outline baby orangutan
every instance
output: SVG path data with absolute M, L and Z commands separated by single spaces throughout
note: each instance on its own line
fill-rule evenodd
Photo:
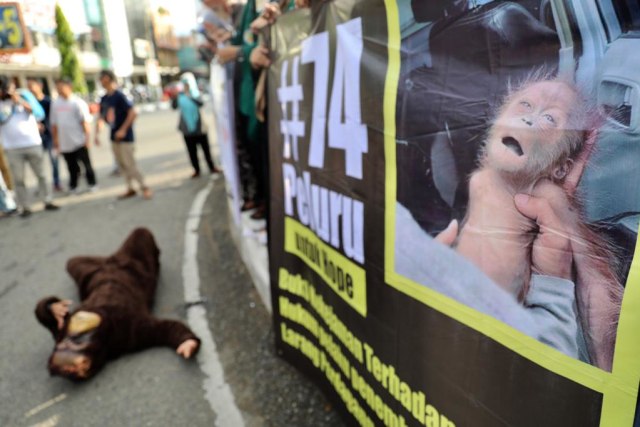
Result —
M 579 317 L 592 363 L 610 371 L 622 292 L 622 288 L 616 276 L 611 246 L 604 238 L 589 228 L 582 217 L 582 208 L 575 196 L 576 172 L 581 173 L 586 161 L 584 155 L 591 117 L 588 105 L 573 86 L 558 80 L 545 80 L 527 84 L 508 97 L 489 132 L 479 168 L 470 177 L 468 210 L 455 245 L 457 251 L 481 269 L 501 287 L 524 303 L 528 292 L 532 273 L 563 278 L 574 282 Z M 538 256 L 556 257 L 557 264 L 565 267 L 554 271 L 534 271 L 537 264 L 531 260 L 535 240 L 545 233 L 554 233 L 568 242 L 564 248 L 536 247 Z M 543 200 L 562 226 L 560 230 L 545 227 L 544 218 L 523 215 L 514 202 L 521 200 L 524 195 Z
M 48 362 L 49 373 L 75 380 L 85 380 L 96 374 L 106 362 L 126 353 L 138 351 L 154 346 L 167 346 L 175 349 L 178 354 L 187 359 L 195 355 L 200 348 L 200 341 L 189 328 L 179 321 L 157 319 L 150 313 L 159 275 L 159 250 L 150 231 L 144 228 L 138 228 L 131 233 L 119 250 L 109 257 L 74 257 L 67 262 L 67 270 L 78 286 L 81 303 L 73 312 L 69 312 L 70 301 L 52 297 L 45 298 L 38 303 L 35 311 L 37 319 L 51 332 L 55 340 L 55 346 Z

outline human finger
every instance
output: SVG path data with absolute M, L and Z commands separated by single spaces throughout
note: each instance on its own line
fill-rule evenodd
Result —
M 450 247 L 454 244 L 456 237 L 457 239 L 459 225 L 457 220 L 453 219 L 449 224 L 446 229 L 439 233 L 435 238 L 436 241 Z

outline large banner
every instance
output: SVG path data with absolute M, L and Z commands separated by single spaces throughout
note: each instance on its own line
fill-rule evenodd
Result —
M 277 349 L 285 358 L 316 380 L 353 424 L 433 427 L 515 425 L 631 426 L 634 422 L 640 381 L 640 269 L 635 255 L 640 209 L 640 10 L 636 2 L 623 0 L 524 0 L 519 2 L 446 0 L 337 0 L 283 15 L 271 31 L 273 62 L 268 78 L 271 203 L 270 266 Z

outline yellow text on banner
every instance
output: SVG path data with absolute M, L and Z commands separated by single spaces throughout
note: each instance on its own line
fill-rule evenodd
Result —
M 319 237 L 308 228 L 291 218 L 285 216 L 285 251 L 297 256 L 316 272 L 345 302 L 365 318 L 367 314 L 366 281 L 366 274 L 363 268 L 359 266 L 322 241 Z

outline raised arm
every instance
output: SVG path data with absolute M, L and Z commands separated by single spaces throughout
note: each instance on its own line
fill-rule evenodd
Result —
M 54 339 L 57 339 L 58 332 L 61 330 L 64 325 L 64 321 L 69 312 L 69 307 L 72 301 L 66 300 L 61 300 L 59 297 L 51 296 L 40 300 L 36 306 L 35 313 L 36 317 L 41 324 L 51 332 Z

